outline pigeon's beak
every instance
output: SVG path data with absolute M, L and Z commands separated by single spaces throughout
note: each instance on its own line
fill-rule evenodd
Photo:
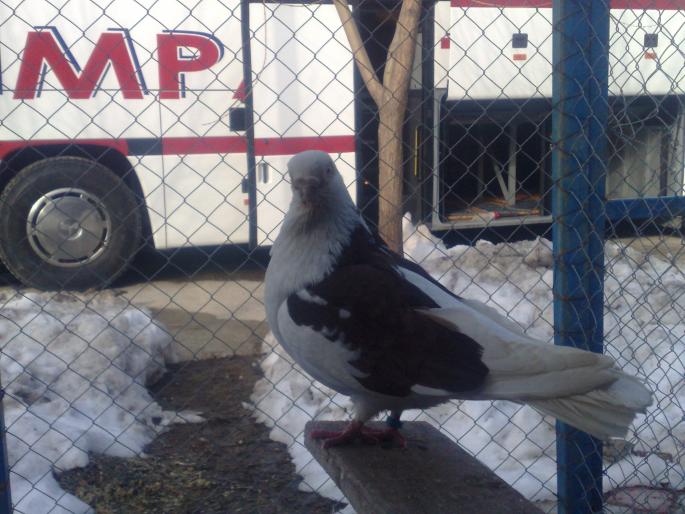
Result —
M 318 187 L 312 186 L 307 186 L 301 189 L 301 197 L 303 205 L 307 207 L 313 207 L 318 201 Z
M 320 198 L 320 184 L 318 180 L 313 180 L 309 180 L 300 182 L 295 184 L 294 188 L 299 195 L 302 205 L 306 208 L 312 208 L 319 204 Z

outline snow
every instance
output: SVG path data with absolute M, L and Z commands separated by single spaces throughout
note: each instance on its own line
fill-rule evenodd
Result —
M 685 487 L 685 425 L 683 416 L 685 364 L 680 356 L 685 354 L 685 270 L 654 252 L 648 254 L 609 240 L 605 246 L 606 261 L 604 322 L 606 352 L 617 360 L 619 367 L 645 378 L 655 394 L 655 403 L 646 414 L 638 417 L 625 444 L 616 446 L 612 462 L 605 470 L 604 491 L 627 485 L 665 485 L 675 489 Z M 474 246 L 456 246 L 448 249 L 424 227 L 413 227 L 405 220 L 405 253 L 420 264 L 446 287 L 463 297 L 483 301 L 516 322 L 529 334 L 551 344 L 553 338 L 552 265 L 551 243 L 545 239 L 497 244 L 481 241 Z M 528 498 L 553 509 L 556 489 L 556 455 L 554 421 L 527 407 L 505 402 L 452 402 L 422 412 L 406 412 L 402 418 L 425 420 L 437 426 Z M 288 445 L 296 470 L 304 477 L 302 487 L 336 499 L 343 499 L 342 494 L 303 447 L 303 427 L 311 419 L 348 419 L 351 405 L 346 398 L 313 381 L 298 368 L 270 335 L 263 349 L 270 354 L 261 362 L 265 377 L 256 384 L 252 398 L 257 419 L 271 427 L 271 437 Z
M 11 477 L 11 491 L 16 513 L 32 514 L 72 512 L 83 513 L 92 511 L 88 505 L 61 489 L 53 474 L 88 464 L 89 452 L 125 457 L 142 454 L 144 446 L 170 423 L 201 420 L 195 414 L 164 411 L 150 396 L 145 386 L 160 377 L 167 363 L 176 360 L 169 335 L 145 312 L 111 293 L 79 294 L 20 292 L 5 288 L 0 291 L 0 370 L 6 394 L 3 402 Z

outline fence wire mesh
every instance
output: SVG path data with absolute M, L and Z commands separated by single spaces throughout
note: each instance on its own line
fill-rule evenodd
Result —
M 378 224 L 379 166 L 379 110 L 358 72 L 336 7 L 329 3 L 245 3 L 229 0 L 110 0 L 0 0 L 0 256 L 6 267 L 1 293 L 0 366 L 12 500 L 16 512 L 353 512 L 352 507 L 303 446 L 304 424 L 312 419 L 349 419 L 350 400 L 309 378 L 276 343 L 264 318 L 263 269 L 291 199 L 286 163 L 293 154 L 315 147 L 330 153 L 369 224 Z M 551 2 L 454 0 L 423 4 L 402 138 L 404 253 L 457 295 L 486 303 L 518 324 L 529 336 L 554 343 L 553 162 L 553 23 Z M 607 155 L 597 155 L 606 175 L 604 266 L 603 314 L 604 350 L 625 370 L 646 379 L 656 402 L 632 427 L 627 437 L 603 445 L 604 510 L 608 512 L 679 512 L 684 508 L 683 343 L 685 336 L 685 246 L 682 239 L 684 150 L 683 97 L 685 4 L 677 0 L 627 0 L 613 4 L 609 19 L 607 120 L 599 134 L 582 133 L 592 145 L 606 136 Z M 557 512 L 557 456 L 554 419 L 512 402 L 450 402 L 428 410 L 405 412 L 404 419 L 428 420 L 546 512 Z M 381 79 L 401 4 L 361 0 L 351 10 L 373 67 Z

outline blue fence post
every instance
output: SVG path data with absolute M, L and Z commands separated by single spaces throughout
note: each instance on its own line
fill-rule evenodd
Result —
M 10 483 L 10 474 L 8 460 L 8 451 L 6 439 L 6 429 L 4 419 L 4 410 L 3 403 L 5 394 L 3 389 L 0 385 L 0 514 L 12 514 L 12 507 Z
M 609 9 L 608 0 L 553 0 L 553 7 L 553 143 L 553 188 L 554 299 L 555 344 L 577 347 L 597 352 L 603 352 L 603 326 L 604 208 L 606 165 L 608 102 L 608 55 Z M 599 441 L 563 423 L 557 423 L 558 497 L 560 514 L 602 512 L 602 446 Z

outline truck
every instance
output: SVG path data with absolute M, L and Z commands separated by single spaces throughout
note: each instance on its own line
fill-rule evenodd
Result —
M 353 197 L 364 209 L 378 192 L 373 177 L 373 128 L 376 119 L 355 68 L 350 48 L 334 6 L 328 3 L 295 4 L 218 0 L 163 2 L 156 0 L 115 0 L 102 7 L 90 1 L 5 0 L 0 8 L 0 195 L 0 259 L 23 284 L 43 289 L 103 287 L 124 271 L 144 244 L 160 249 L 222 245 L 268 246 L 274 241 L 291 196 L 285 166 L 291 156 L 307 148 L 331 153 Z M 413 74 L 406 128 L 405 173 L 407 208 L 434 231 L 512 224 L 549 223 L 552 4 L 544 0 L 450 0 L 429 5 L 423 18 Z M 681 98 L 683 1 L 616 0 L 612 3 L 610 73 L 612 159 L 608 167 L 608 190 L 611 197 L 682 194 L 682 134 Z M 380 5 L 355 8 L 355 17 L 368 33 L 393 9 Z M 371 59 L 383 61 L 383 30 L 379 29 Z

